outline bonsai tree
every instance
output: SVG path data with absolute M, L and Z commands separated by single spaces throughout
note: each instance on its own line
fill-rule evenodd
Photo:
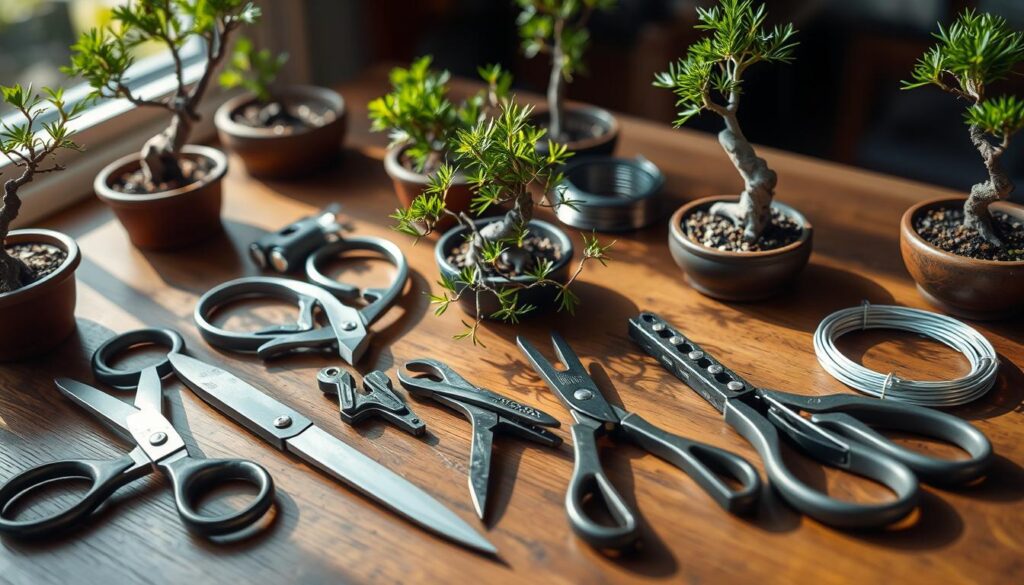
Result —
M 771 204 L 778 176 L 755 151 L 742 132 L 737 116 L 742 95 L 742 77 L 748 67 L 760 62 L 790 63 L 796 42 L 792 41 L 795 29 L 791 24 L 769 28 L 765 27 L 766 12 L 763 5 L 754 8 L 750 0 L 721 0 L 718 6 L 706 9 L 697 8 L 698 23 L 695 28 L 712 33 L 689 47 L 687 56 L 655 76 L 654 86 L 670 89 L 678 96 L 677 104 L 681 109 L 674 124 L 677 128 L 706 109 L 722 117 L 726 127 L 718 134 L 719 141 L 744 180 L 745 186 L 738 203 L 716 203 L 710 210 L 713 215 L 723 216 L 743 228 L 743 240 L 752 244 L 759 239 L 771 221 Z
M 992 246 L 999 247 L 1003 244 L 995 228 L 989 206 L 994 202 L 1007 198 L 1015 187 L 1001 166 L 1000 160 L 1015 133 L 1024 127 L 1024 101 L 1012 94 L 991 98 L 986 94 L 987 86 L 1007 76 L 1024 58 L 1024 39 L 1021 32 L 1013 31 L 1002 17 L 966 10 L 948 29 L 941 26 L 935 36 L 939 42 L 927 51 L 914 68 L 911 80 L 903 82 L 903 89 L 934 85 L 966 102 L 965 120 L 972 143 L 978 150 L 988 172 L 988 180 L 973 185 L 963 209 L 963 226 L 974 232 Z
M 273 121 L 289 114 L 271 90 L 280 69 L 287 63 L 289 57 L 287 53 L 274 54 L 267 48 L 257 49 L 249 38 L 242 36 L 236 40 L 232 54 L 224 70 L 219 77 L 219 83 L 226 89 L 241 87 L 253 94 L 259 106 L 256 122 L 265 126 L 271 125 Z
M 389 75 L 393 91 L 370 102 L 368 108 L 372 131 L 390 131 L 392 148 L 408 145 L 404 153 L 408 160 L 403 162 L 419 173 L 430 174 L 436 171 L 445 160 L 458 131 L 469 128 L 488 112 L 493 112 L 507 95 L 512 76 L 496 65 L 480 68 L 479 73 L 489 88 L 457 105 L 448 98 L 450 74 L 447 70 L 438 72 L 431 70 L 432 56 L 419 57 L 407 68 L 394 68 Z
M 396 230 L 418 238 L 430 233 L 438 220 L 445 215 L 453 217 L 470 235 L 456 254 L 455 264 L 462 269 L 456 279 L 443 276 L 440 284 L 445 291 L 442 296 L 431 295 L 437 316 L 443 314 L 450 304 L 469 294 L 475 295 L 476 317 L 456 339 L 471 338 L 476 344 L 478 327 L 485 316 L 480 309 L 480 295 L 490 293 L 499 299 L 500 307 L 491 317 L 514 323 L 536 307 L 519 303 L 518 294 L 524 289 L 548 286 L 558 287 L 559 308 L 573 313 L 579 298 L 569 289 L 588 261 L 595 260 L 605 264 L 609 245 L 603 246 L 593 237 L 584 237 L 584 253 L 575 271 L 565 284 L 549 278 L 560 251 L 540 246 L 528 228 L 536 206 L 552 206 L 544 196 L 536 202 L 529 188 L 534 183 L 545 194 L 557 188 L 563 177 L 558 170 L 571 155 L 566 148 L 550 141 L 548 154 L 539 153 L 535 146 L 546 132 L 527 123 L 533 108 L 506 99 L 494 117 L 483 117 L 471 128 L 458 130 L 453 142 L 456 163 L 467 175 L 473 193 L 472 212 L 481 213 L 494 207 L 508 207 L 504 215 L 479 229 L 468 214 L 452 212 L 445 207 L 445 197 L 453 181 L 456 168 L 446 162 L 441 165 L 423 194 L 416 198 L 408 209 L 400 209 L 392 217 L 397 221 Z M 529 282 L 511 281 L 512 276 L 530 276 Z M 495 284 L 494 277 L 511 279 Z
M 63 96 L 63 90 L 44 88 L 44 96 L 33 93 L 31 86 L 24 88 L 19 85 L 8 87 L 0 86 L 0 95 L 5 103 L 15 110 L 20 121 L 0 123 L 0 151 L 21 174 L 5 181 L 3 198 L 0 210 L 0 243 L 5 244 L 12 223 L 19 214 L 21 203 L 18 193 L 19 189 L 40 174 L 63 170 L 63 166 L 55 160 L 56 154 L 62 149 L 81 150 L 71 138 L 73 132 L 68 125 L 84 108 L 85 104 L 80 102 L 68 108 Z M 6 245 L 0 245 L 0 293 L 10 292 L 29 284 L 42 275 L 8 251 Z M 53 122 L 39 122 L 39 116 L 52 107 L 58 114 Z
M 564 116 L 564 96 L 566 83 L 571 82 L 574 74 L 583 69 L 582 57 L 589 40 L 586 24 L 594 10 L 606 10 L 615 6 L 617 0 L 517 0 L 522 10 L 518 19 L 525 57 L 531 58 L 542 53 L 551 55 L 551 65 L 547 93 L 549 113 L 548 131 L 551 139 L 560 140 L 565 139 Z
M 244 0 L 129 0 L 125 5 L 114 8 L 112 16 L 113 25 L 85 32 L 72 47 L 71 65 L 63 69 L 66 74 L 83 77 L 93 88 L 92 96 L 99 98 L 123 98 L 137 106 L 162 108 L 172 115 L 171 124 L 162 132 L 147 141 L 141 150 L 141 165 L 147 184 L 155 187 L 162 184 L 188 182 L 189 178 L 184 176 L 178 155 L 188 140 L 192 127 L 200 118 L 198 108 L 215 69 L 224 58 L 229 37 L 242 25 L 256 22 L 261 12 L 252 2 Z M 166 47 L 172 57 L 177 84 L 172 94 L 165 98 L 143 97 L 129 87 L 129 69 L 134 63 L 133 49 L 146 42 L 154 42 Z M 198 81 L 189 86 L 184 77 L 182 51 L 188 42 L 196 37 L 205 43 L 206 68 Z

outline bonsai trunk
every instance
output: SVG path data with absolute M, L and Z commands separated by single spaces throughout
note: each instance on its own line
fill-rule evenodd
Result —
M 188 140 L 192 127 L 192 123 L 187 113 L 179 112 L 174 115 L 170 124 L 164 131 L 148 140 L 144 145 L 141 152 L 141 163 L 144 175 L 148 181 L 154 185 L 174 181 L 180 182 L 184 180 L 178 156 L 182 148 Z
M 982 129 L 977 126 L 970 126 L 971 140 L 981 154 L 989 174 L 989 180 L 972 186 L 968 200 L 964 203 L 964 223 L 965 227 L 975 230 L 981 237 L 991 244 L 998 247 L 1002 246 L 1002 242 L 995 231 L 989 206 L 994 202 L 1007 198 L 1015 187 L 1001 167 L 1000 160 L 1004 150 L 988 142 Z
M 549 111 L 548 130 L 551 140 L 563 140 L 563 125 L 565 80 L 562 74 L 565 56 L 562 50 L 560 39 L 560 32 L 556 32 L 552 53 L 552 65 L 547 92 L 547 99 Z
M 777 174 L 768 167 L 765 160 L 757 156 L 754 150 L 741 131 L 734 112 L 726 112 L 723 116 L 726 126 L 718 135 L 719 141 L 745 182 L 745 187 L 738 203 L 717 203 L 711 207 L 710 212 L 727 218 L 737 225 L 744 228 L 744 241 L 756 242 L 771 221 L 771 204 L 777 182 Z
M 473 244 L 467 254 L 467 261 L 479 267 L 483 274 L 481 253 L 484 241 L 493 242 L 512 237 L 516 232 L 517 226 L 524 225 L 532 219 L 533 213 L 533 203 L 528 193 L 524 192 L 522 196 L 516 198 L 512 208 L 500 219 L 488 224 L 474 233 Z M 530 254 L 521 248 L 515 247 L 505 251 L 501 259 L 512 266 L 517 273 L 521 273 L 527 269 L 531 259 Z M 467 218 L 469 225 L 473 225 L 472 221 Z
M 21 176 L 7 181 L 4 186 L 3 206 L 0 210 L 0 293 L 10 292 L 18 289 L 25 285 L 31 278 L 31 271 L 22 261 L 9 255 L 4 244 L 10 229 L 10 224 L 18 215 L 21 205 L 21 201 L 17 194 L 17 190 L 24 184 L 30 182 L 34 171 L 30 168 L 25 168 Z

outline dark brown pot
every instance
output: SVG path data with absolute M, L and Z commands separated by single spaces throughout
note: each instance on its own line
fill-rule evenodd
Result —
M 384 159 L 385 170 L 392 180 L 396 194 L 403 208 L 409 208 L 413 200 L 422 193 L 429 184 L 429 175 L 417 173 L 402 164 L 400 156 L 406 147 L 389 148 Z M 469 213 L 472 196 L 469 185 L 462 173 L 456 173 L 453 183 L 446 197 L 446 208 L 454 213 L 465 212 Z M 446 216 L 439 221 L 436 230 L 441 233 L 455 225 L 454 219 Z
M 188 145 L 183 148 L 182 156 L 205 157 L 214 161 L 214 167 L 203 180 L 175 190 L 149 194 L 132 194 L 116 191 L 111 186 L 114 179 L 140 168 L 140 157 L 137 153 L 126 156 L 103 168 L 94 181 L 94 188 L 98 197 L 111 207 L 126 230 L 133 244 L 140 248 L 154 250 L 167 250 L 179 248 L 199 242 L 221 231 L 220 213 L 222 196 L 221 183 L 228 169 L 227 158 L 222 151 L 206 146 Z
M 699 199 L 681 207 L 671 216 L 668 240 L 671 253 L 677 264 L 684 270 L 687 280 L 693 288 L 708 296 L 729 301 L 749 301 L 760 300 L 778 294 L 801 272 L 808 262 L 812 248 L 813 228 L 804 216 L 791 207 L 779 202 L 773 202 L 772 206 L 803 225 L 803 232 L 799 240 L 781 248 L 758 252 L 732 252 L 713 249 L 694 242 L 684 235 L 683 219 L 694 211 L 707 209 L 717 202 L 739 200 L 734 196 L 715 196 Z
M 37 229 L 23 229 L 10 232 L 5 244 L 39 243 L 53 245 L 65 251 L 67 256 L 62 265 L 56 270 L 42 279 L 20 289 L 0 295 L 0 362 L 21 360 L 44 354 L 66 339 L 75 329 L 76 282 L 75 272 L 81 260 L 80 248 L 71 237 L 56 231 Z
M 564 143 L 569 151 L 575 153 L 576 157 L 588 155 L 610 155 L 614 153 L 618 140 L 620 129 L 617 119 L 608 111 L 595 106 L 573 102 L 566 102 L 563 125 L 568 132 L 589 135 L 584 138 L 575 139 Z M 530 118 L 531 124 L 547 128 L 549 121 L 549 108 L 545 105 L 537 105 Z M 548 153 L 547 135 L 539 141 L 537 148 L 540 152 Z
M 336 159 L 346 131 L 347 111 L 343 97 L 330 89 L 311 86 L 292 86 L 281 89 L 276 95 L 284 104 L 319 104 L 335 113 L 334 120 L 316 128 L 302 130 L 289 134 L 276 134 L 272 129 L 252 127 L 235 121 L 234 114 L 255 101 L 253 95 L 242 95 L 227 101 L 217 111 L 214 119 L 220 141 L 227 149 L 239 155 L 246 170 L 252 177 L 267 178 L 288 178 L 304 175 L 320 169 Z
M 921 202 L 908 209 L 902 217 L 900 229 L 900 249 L 907 269 L 914 280 L 920 293 L 927 301 L 945 312 L 970 319 L 989 320 L 1010 317 L 1024 308 L 1024 261 L 998 261 L 969 258 L 941 250 L 924 240 L 913 228 L 913 219 L 919 214 L 935 208 L 961 208 L 966 198 L 945 197 Z M 992 209 L 1002 211 L 1024 221 L 1024 207 L 1011 203 L 1001 202 L 992 205 Z

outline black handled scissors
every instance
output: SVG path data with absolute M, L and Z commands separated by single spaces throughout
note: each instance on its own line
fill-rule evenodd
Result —
M 212 345 L 229 351 L 254 352 L 264 360 L 297 350 L 334 350 L 347 363 L 355 365 L 368 347 L 368 327 L 395 302 L 401 293 L 408 276 L 408 265 L 400 249 L 390 241 L 375 237 L 354 237 L 337 241 L 320 248 L 306 259 L 306 275 L 313 284 L 284 278 L 258 276 L 240 278 L 217 285 L 200 298 L 194 312 L 194 320 L 204 339 Z M 222 307 L 233 302 L 253 298 L 273 298 L 297 303 L 299 310 L 298 323 L 250 332 L 227 331 L 212 324 L 209 318 Z M 319 268 L 329 259 L 352 250 L 366 250 L 380 253 L 394 264 L 397 272 L 387 289 L 363 289 L 331 279 Z M 364 299 L 368 304 L 358 309 L 342 302 Z M 317 327 L 317 314 L 322 314 L 328 322 L 324 327 Z
M 185 526 L 196 533 L 209 536 L 236 532 L 257 522 L 272 505 L 275 493 L 273 480 L 265 469 L 252 461 L 233 459 L 211 460 L 192 455 L 170 421 L 162 415 L 162 397 L 160 371 L 169 371 L 170 364 L 166 361 L 134 373 L 112 369 L 100 356 L 101 369 L 97 369 L 97 376 L 127 388 L 129 378 L 134 378 L 137 385 L 134 404 L 129 404 L 91 386 L 64 377 L 54 380 L 60 392 L 101 420 L 136 446 L 130 453 L 111 460 L 67 460 L 51 462 L 29 469 L 10 479 L 0 489 L 0 533 L 27 538 L 50 535 L 83 524 L 92 513 L 121 487 L 157 470 L 170 479 L 178 513 Z M 90 488 L 78 501 L 46 517 L 20 521 L 9 516 L 11 505 L 50 481 L 83 477 L 91 482 Z M 215 515 L 201 512 L 196 505 L 205 496 L 235 481 L 251 484 L 258 492 L 254 499 L 238 511 Z M 131 332 L 108 341 L 95 355 L 103 356 L 140 343 L 170 341 L 174 348 L 182 348 L 181 338 L 175 331 L 150 329 Z
M 601 466 L 597 442 L 600 436 L 613 431 L 619 431 L 649 453 L 656 455 L 687 473 L 724 509 L 739 514 L 749 510 L 757 500 L 761 484 L 756 469 L 745 459 L 728 451 L 679 436 L 659 428 L 633 413 L 608 403 L 570 346 L 556 333 L 551 334 L 556 355 L 565 369 L 558 369 L 522 337 L 517 337 L 517 343 L 534 368 L 570 411 L 575 421 L 572 430 L 575 463 L 566 497 L 566 506 L 572 529 L 591 545 L 601 549 L 622 549 L 633 545 L 639 537 L 639 526 L 635 515 L 614 487 Z M 593 518 L 588 511 L 588 503 L 603 502 L 607 513 L 615 522 L 610 525 Z M 721 475 L 735 479 L 740 486 L 734 491 Z
M 919 490 L 918 479 L 934 484 L 952 484 L 969 482 L 984 474 L 993 454 L 989 440 L 971 424 L 955 416 L 924 407 L 852 395 L 805 396 L 755 387 L 726 367 L 655 314 L 646 312 L 629 321 L 630 336 L 670 371 L 724 414 L 725 421 L 747 439 L 761 455 L 770 482 L 788 503 L 798 510 L 827 524 L 843 527 L 885 526 L 906 516 L 915 507 Z M 835 499 L 807 485 L 787 467 L 781 451 L 780 432 L 797 448 L 820 462 L 871 479 L 891 489 L 896 499 L 872 505 Z M 935 438 L 955 445 L 970 455 L 966 460 L 950 460 L 926 456 L 892 442 L 871 427 Z

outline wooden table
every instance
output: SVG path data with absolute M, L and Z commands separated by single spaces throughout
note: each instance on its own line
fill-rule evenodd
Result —
M 444 582 L 596 583 L 609 582 L 1019 582 L 1024 572 L 1024 422 L 1022 416 L 1024 341 L 1020 322 L 978 324 L 1003 359 L 998 385 L 985 399 L 955 412 L 975 422 L 991 439 L 999 456 L 986 482 L 953 491 L 925 487 L 919 510 L 909 521 L 885 531 L 839 532 L 797 514 L 766 490 L 758 514 L 737 519 L 719 509 L 689 478 L 665 463 L 626 444 L 604 452 L 612 479 L 643 514 L 645 549 L 619 560 L 601 556 L 572 535 L 564 515 L 563 495 L 572 466 L 568 413 L 527 365 L 514 344 L 515 334 L 524 334 L 546 349 L 548 329 L 560 330 L 593 369 L 606 394 L 666 429 L 732 450 L 759 462 L 751 448 L 705 403 L 634 346 L 626 334 L 626 319 L 644 308 L 659 312 L 745 377 L 758 384 L 805 393 L 849 392 L 818 366 L 812 348 L 812 331 L 827 313 L 862 301 L 925 307 L 902 266 L 897 241 L 899 215 L 913 202 L 944 190 L 767 149 L 760 151 L 779 173 L 779 198 L 801 209 L 815 226 L 815 254 L 793 291 L 769 302 L 729 305 L 702 296 L 689 288 L 667 252 L 665 222 L 640 232 L 618 236 L 612 265 L 587 270 L 578 289 L 584 303 L 578 316 L 537 317 L 517 327 L 490 323 L 481 337 L 487 348 L 449 339 L 461 329 L 459 309 L 435 319 L 424 292 L 438 289 L 431 241 L 414 242 L 390 231 L 389 213 L 397 203 L 381 162 L 386 137 L 368 134 L 364 104 L 386 86 L 380 71 L 342 89 L 350 107 L 350 130 L 342 165 L 306 181 L 261 183 L 248 178 L 235 163 L 224 185 L 226 235 L 173 255 L 135 250 L 108 209 L 92 199 L 44 222 L 77 237 L 85 255 L 79 272 L 78 333 L 49 357 L 0 369 L 0 480 L 23 468 L 59 457 L 111 457 L 125 448 L 93 419 L 58 394 L 49 379 L 58 374 L 91 381 L 87 359 L 111 334 L 146 325 L 172 327 L 183 333 L 193 356 L 218 363 L 307 414 L 319 425 L 435 495 L 467 520 L 476 523 L 466 483 L 469 438 L 467 422 L 438 405 L 414 402 L 430 433 L 418 440 L 378 421 L 349 428 L 314 385 L 317 369 L 340 362 L 327 356 L 292 357 L 268 363 L 219 352 L 202 343 L 190 318 L 197 296 L 222 280 L 257 272 L 244 250 L 256 236 L 337 200 L 343 203 L 356 233 L 388 236 L 401 245 L 411 263 L 411 284 L 401 302 L 376 325 L 371 350 L 358 369 L 393 371 L 403 360 L 426 356 L 441 358 L 482 386 L 501 391 L 559 417 L 567 443 L 557 450 L 499 437 L 492 472 L 490 522 L 483 528 L 501 552 L 501 562 L 475 555 L 424 532 L 261 441 L 207 406 L 175 380 L 164 383 L 170 416 L 190 445 L 211 457 L 248 457 L 268 467 L 280 487 L 276 517 L 266 532 L 241 542 L 216 544 L 188 536 L 178 521 L 167 486 L 152 478 L 128 488 L 88 527 L 67 538 L 31 544 L 2 539 L 0 582 L 21 583 L 197 583 Z M 623 117 L 620 155 L 644 154 L 667 174 L 667 192 L 678 200 L 739 191 L 740 181 L 714 137 Z M 897 335 L 854 335 L 844 346 L 868 366 L 909 376 L 947 376 L 967 369 L 964 361 L 938 344 Z M 844 497 L 884 498 L 876 485 L 801 462 L 804 478 Z M 378 264 L 353 276 L 363 282 L 384 279 Z

